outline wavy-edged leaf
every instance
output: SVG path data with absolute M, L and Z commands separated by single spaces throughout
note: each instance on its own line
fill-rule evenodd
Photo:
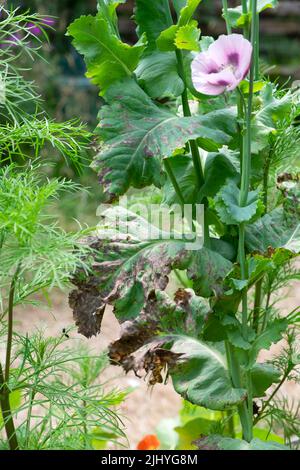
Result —
M 200 31 L 198 27 L 193 23 L 191 23 L 181 27 L 177 30 L 174 43 L 177 48 L 180 49 L 192 51 L 199 51 L 200 49 L 199 41 L 200 35 Z
M 225 358 L 215 349 L 206 343 L 186 336 L 176 336 L 172 341 L 171 352 L 182 355 L 180 362 L 170 372 L 175 390 L 187 400 L 194 404 L 215 410 L 223 410 L 231 408 L 246 399 L 246 390 L 233 388 L 231 382 L 228 371 Z
M 241 206 L 239 201 L 240 195 L 240 190 L 234 181 L 228 180 L 227 184 L 223 186 L 216 198 L 216 209 L 223 223 L 230 225 L 238 225 L 242 223 L 248 222 L 260 213 L 261 213 L 263 208 L 258 197 L 260 192 L 257 190 L 249 192 L 247 202 L 245 206 Z
M 248 361 L 247 368 L 252 368 L 260 351 L 263 349 L 269 349 L 273 343 L 276 343 L 282 339 L 283 333 L 287 330 L 288 326 L 288 320 L 285 318 L 278 318 L 269 322 L 267 328 L 255 338 L 248 352 Z
M 111 202 L 126 192 L 129 187 L 141 188 L 153 184 L 160 187 L 164 180 L 161 162 L 162 158 L 171 155 L 175 149 L 183 147 L 188 140 L 199 137 L 221 143 L 229 142 L 235 129 L 235 120 L 232 120 L 232 112 L 224 110 L 216 111 L 205 115 L 188 117 L 180 117 L 155 105 L 135 81 L 128 79 L 111 86 L 105 95 L 108 105 L 101 108 L 100 117 L 99 134 L 104 144 L 101 151 L 94 161 L 93 166 L 99 173 L 99 179 L 103 185 L 105 200 Z
M 153 51 L 142 58 L 135 72 L 138 82 L 150 97 L 154 99 L 173 98 L 181 95 L 184 89 L 184 84 L 178 73 L 176 57 L 172 52 L 163 53 L 159 51 Z
M 111 84 L 125 77 L 130 77 L 137 66 L 146 46 L 146 40 L 143 36 L 138 43 L 133 46 L 123 43 L 117 35 L 115 26 L 109 22 L 104 12 L 101 9 L 96 16 L 82 16 L 74 21 L 68 28 L 68 35 L 73 36 L 73 43 L 77 50 L 84 56 L 87 68 L 87 76 L 95 84 L 99 86 L 102 95 Z
M 156 42 L 159 49 L 163 51 L 172 51 L 177 49 L 175 48 L 193 50 L 199 50 L 198 40 L 200 35 L 200 31 L 197 27 L 197 22 L 192 19 L 195 12 L 201 0 L 186 0 L 182 2 L 179 0 L 174 5 L 178 18 L 177 24 L 171 24 L 168 28 L 164 29 L 158 37 Z

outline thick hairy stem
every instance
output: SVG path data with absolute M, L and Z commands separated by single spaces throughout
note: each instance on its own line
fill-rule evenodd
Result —
M 0 364 L 0 400 L 1 410 L 8 442 L 9 448 L 11 450 L 17 450 L 19 447 L 15 429 L 14 422 L 10 405 L 9 396 L 9 390 L 6 383 L 1 363 Z

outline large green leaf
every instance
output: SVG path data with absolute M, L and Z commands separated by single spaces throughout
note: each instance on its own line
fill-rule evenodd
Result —
M 135 72 L 139 83 L 149 96 L 154 99 L 173 98 L 181 95 L 184 89 L 184 84 L 178 73 L 176 57 L 174 53 L 170 52 L 163 53 L 158 51 L 154 51 L 142 58 Z
M 198 196 L 198 201 L 202 199 L 204 196 L 211 197 L 215 196 L 222 186 L 223 186 L 227 179 L 233 178 L 238 175 L 238 171 L 234 161 L 231 160 L 228 155 L 226 155 L 220 152 L 221 153 L 209 153 L 205 161 L 204 174 L 204 184 Z
M 158 48 L 164 51 L 177 50 L 175 48 L 193 50 L 199 50 L 198 40 L 200 35 L 200 31 L 197 27 L 197 21 L 191 20 L 201 0 L 187 0 L 183 2 L 179 0 L 174 5 L 178 18 L 177 24 L 173 25 L 169 25 L 167 29 L 163 30 L 157 39 Z
M 194 404 L 216 410 L 223 410 L 231 408 L 242 401 L 246 398 L 246 390 L 242 389 L 233 389 L 227 368 L 225 358 L 215 349 L 208 344 L 190 337 L 182 336 L 176 336 L 172 342 L 171 352 L 178 354 L 184 354 L 174 370 L 170 371 L 175 390 L 187 400 Z
M 267 328 L 255 338 L 248 352 L 248 358 L 247 369 L 252 368 L 256 360 L 259 353 L 262 349 L 269 349 L 273 343 L 276 343 L 282 339 L 283 333 L 287 330 L 288 326 L 288 320 L 285 318 L 279 318 L 273 320 L 269 322 Z
M 289 450 L 287 447 L 277 442 L 269 441 L 263 441 L 257 438 L 252 439 L 250 443 L 240 439 L 235 439 L 218 435 L 210 435 L 210 436 L 201 438 L 196 441 L 197 447 L 201 450 L 250 450 L 254 451 L 258 450 L 265 451 Z
M 89 15 L 78 18 L 68 27 L 68 35 L 72 36 L 74 45 L 80 53 L 84 56 L 87 68 L 86 76 L 90 78 L 92 82 L 99 86 L 102 94 L 114 82 L 126 77 L 131 76 L 137 65 L 145 49 L 146 42 L 143 36 L 136 45 L 132 46 L 122 42 L 118 36 L 115 24 L 107 18 L 107 12 L 100 9 L 96 16 Z
M 172 25 L 172 18 L 170 14 L 169 9 L 168 0 L 136 0 L 136 6 L 134 14 L 135 20 L 138 25 L 137 31 L 140 38 L 145 32 L 147 37 L 148 43 L 148 50 L 156 49 L 156 40 L 160 33 L 167 28 Z
M 257 153 L 269 145 L 269 138 L 270 134 L 274 134 L 284 120 L 290 115 L 293 105 L 294 96 L 290 92 L 282 96 L 276 97 L 276 91 L 273 84 L 267 83 L 260 93 L 261 107 L 254 115 L 252 123 L 252 153 Z
M 235 120 L 231 119 L 232 115 L 231 111 L 221 110 L 199 116 L 185 117 L 180 117 L 155 105 L 139 86 L 132 80 L 128 79 L 111 86 L 106 93 L 105 97 L 109 105 L 101 108 L 100 117 L 99 134 L 104 144 L 99 155 L 95 158 L 93 166 L 99 173 L 99 178 L 104 190 L 104 195 L 107 201 L 113 201 L 126 192 L 129 187 L 141 188 L 153 184 L 159 187 L 163 184 L 163 171 L 161 163 L 162 158 L 170 155 L 175 149 L 182 148 L 188 140 L 200 137 L 212 140 L 220 144 L 229 142 L 235 130 Z
M 253 397 L 263 397 L 268 388 L 274 383 L 278 383 L 280 381 L 281 371 L 271 364 L 265 363 L 256 363 L 251 370 L 251 376 L 253 388 Z
M 285 211 L 283 207 L 278 207 L 255 222 L 246 228 L 246 245 L 248 250 L 263 253 L 267 253 L 269 248 L 284 248 L 295 254 L 300 253 L 300 227 L 299 218 L 296 214 L 292 216 Z

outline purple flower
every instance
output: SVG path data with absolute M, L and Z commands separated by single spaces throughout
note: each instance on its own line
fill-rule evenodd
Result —
M 195 89 L 199 92 L 208 95 L 217 95 L 221 94 L 225 91 L 230 91 L 235 89 L 241 81 L 245 78 L 249 71 L 251 62 L 252 52 L 252 44 L 240 34 L 232 34 L 227 36 L 222 35 L 213 43 L 209 47 L 207 51 L 199 53 L 192 62 L 192 79 Z
M 41 22 L 41 27 L 37 26 L 39 25 L 33 23 L 29 23 L 27 24 L 27 28 L 30 33 L 35 36 L 38 36 L 42 34 L 42 29 L 40 28 L 44 26 L 44 27 L 48 26 L 50 27 L 54 25 L 55 23 L 55 19 L 49 17 L 45 17 Z

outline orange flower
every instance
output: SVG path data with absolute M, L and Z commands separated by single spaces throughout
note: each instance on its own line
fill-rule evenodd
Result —
M 155 450 L 159 448 L 160 444 L 160 443 L 156 435 L 147 435 L 138 443 L 137 448 L 137 450 Z

